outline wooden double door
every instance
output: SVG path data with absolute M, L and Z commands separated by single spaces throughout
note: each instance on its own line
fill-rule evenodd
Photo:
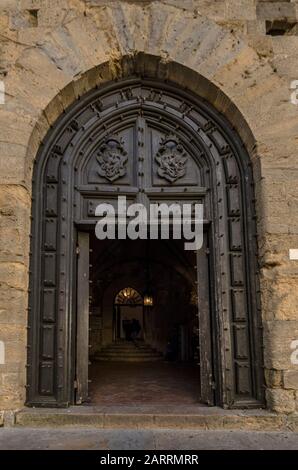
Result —
M 255 407 L 263 404 L 262 341 L 261 309 L 258 289 L 257 249 L 252 166 L 242 141 L 225 118 L 201 98 L 173 84 L 148 78 L 132 77 L 126 80 L 108 83 L 82 96 L 58 119 L 41 146 L 36 159 L 32 185 L 32 224 L 31 229 L 28 348 L 27 404 L 31 406 L 70 406 L 77 394 L 82 401 L 87 393 L 88 301 L 88 233 L 96 225 L 95 209 L 101 201 L 116 207 L 120 196 L 126 197 L 127 206 L 141 202 L 147 209 L 151 203 L 171 205 L 175 202 L 179 205 L 200 203 L 204 205 L 204 223 L 208 230 L 208 246 L 198 252 L 198 290 L 200 338 L 201 395 L 204 402 L 229 407 Z M 75 392 L 75 382 L 80 392 Z

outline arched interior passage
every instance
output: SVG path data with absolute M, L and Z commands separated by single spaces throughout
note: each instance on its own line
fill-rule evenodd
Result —
M 199 350 L 196 289 L 196 258 L 194 252 L 184 251 L 183 240 L 111 240 L 99 241 L 93 236 L 90 241 L 92 266 L 90 270 L 91 287 L 90 324 L 91 331 L 89 339 L 90 346 L 89 355 L 90 360 L 89 375 L 91 382 L 89 386 L 89 395 L 92 404 L 153 404 L 166 403 L 177 404 L 200 403 Z M 145 299 L 149 291 L 152 301 L 149 306 Z
M 151 203 L 204 204 L 204 247 L 196 253 L 196 283 L 198 290 L 197 318 L 199 326 L 200 396 L 202 402 L 232 407 L 259 406 L 262 402 L 261 346 L 259 306 L 257 294 L 253 180 L 249 158 L 240 139 L 226 120 L 207 103 L 191 93 L 170 83 L 133 77 L 129 79 L 109 84 L 88 93 L 74 104 L 58 121 L 47 137 L 36 160 L 33 188 L 29 345 L 28 404 L 38 406 L 65 406 L 88 399 L 88 349 L 90 278 L 89 259 L 90 237 L 96 224 L 95 209 L 100 202 L 110 203 L 116 208 L 118 196 L 125 196 L 128 205 L 138 201 L 146 207 Z M 125 282 L 118 290 L 127 286 Z

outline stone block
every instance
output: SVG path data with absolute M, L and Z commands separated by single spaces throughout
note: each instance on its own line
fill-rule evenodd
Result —
M 267 405 L 269 409 L 278 413 L 283 413 L 287 414 L 295 412 L 296 408 L 295 400 L 295 396 L 293 391 L 278 389 L 266 389 L 266 397 Z
M 23 387 L 23 393 L 22 393 L 18 390 L 13 394 L 6 395 L 1 393 L 0 396 L 0 408 L 3 410 L 8 410 L 17 408 L 22 407 L 24 406 L 25 398 L 25 390 Z
M 269 369 L 286 370 L 293 369 L 292 356 L 293 351 L 292 346 L 293 341 L 298 340 L 298 320 L 294 321 L 263 321 L 264 333 L 264 359 L 265 367 Z
M 283 380 L 284 388 L 287 389 L 291 389 L 298 390 L 298 364 L 297 366 L 297 370 L 292 370 L 284 371 L 283 374 Z
M 23 344 L 25 348 L 26 330 L 25 326 L 19 325 L 15 325 L 2 323 L 1 326 L 0 334 L 1 340 L 4 340 L 6 347 L 6 349 L 8 349 L 9 345 L 15 345 L 17 350 L 18 345 Z M 10 362 L 11 358 L 8 352 L 8 350 L 6 353 L 6 362 Z
M 296 173 L 294 169 L 284 169 L 282 173 L 276 168 L 274 172 L 274 164 L 272 164 L 273 168 L 269 170 L 263 167 L 263 172 L 262 191 L 264 199 L 265 211 L 263 221 L 263 227 L 266 233 L 274 234 L 283 233 L 287 234 L 294 227 L 298 225 L 298 214 L 295 206 L 291 204 L 292 196 L 296 198 L 298 194 L 297 187 Z
M 1 386 L 0 389 L 0 409 L 13 409 L 24 405 L 25 398 L 26 368 L 25 370 L 26 354 L 24 343 L 25 338 L 24 337 L 22 343 L 6 341 L 7 351 L 7 363 L 0 367 Z M 11 364 L 11 360 L 17 361 L 17 364 Z M 2 332 L 2 325 L 1 327 L 0 326 Z M 16 354 L 18 352 L 21 354 Z
M 0 282 L 2 287 L 8 289 L 12 288 L 13 289 L 19 289 L 25 291 L 27 287 L 27 271 L 26 267 L 22 264 L 17 262 L 0 262 Z
M 253 36 L 265 35 L 266 33 L 266 31 L 265 22 L 261 20 L 248 20 L 246 23 L 246 31 L 248 35 Z
M 62 25 L 66 17 L 71 21 L 71 16 L 74 10 L 70 7 L 72 6 L 68 0 L 49 0 L 43 3 L 40 8 L 38 12 L 38 26 L 41 28 L 53 28 Z
M 7 12 L 1 12 L 1 8 L 0 10 L 0 27 L 2 31 L 3 31 L 8 28 L 9 22 L 9 16 Z
M 270 388 L 281 388 L 282 386 L 282 371 L 278 370 L 270 369 L 265 369 L 264 373 L 265 375 L 265 382 L 267 387 Z
M 1 0 L 0 7 L 0 11 L 5 11 L 11 9 L 17 9 L 19 1 L 20 0 Z
M 0 324 L 0 340 L 4 339 L 6 352 L 5 359 L 5 364 L 0 366 L 1 387 L 0 388 L 0 409 L 11 409 L 19 406 L 23 406 L 25 397 L 26 370 L 25 367 L 27 351 L 26 350 L 26 328 L 14 325 Z
M 291 263 L 289 261 L 279 265 L 278 256 L 268 256 L 260 263 L 264 266 L 261 269 L 261 292 L 263 315 L 263 319 L 266 321 L 277 320 L 294 321 L 298 321 L 297 300 L 297 291 L 298 279 L 295 277 L 287 277 L 287 270 L 291 269 L 286 267 Z M 294 266 L 293 272 L 293 276 L 295 276 L 296 270 Z
M 37 26 L 37 19 L 36 14 L 31 11 L 27 10 L 15 10 L 10 12 L 10 29 L 12 30 L 16 30 L 16 31 L 27 28 L 33 28 Z
M 0 184 L 9 182 L 17 184 L 22 182 L 24 178 L 24 164 L 26 153 L 26 147 L 22 145 L 19 145 L 11 143 L 6 143 L 2 142 L 0 145 Z
M 226 0 L 226 19 L 239 19 L 256 20 L 256 5 L 255 0 Z
M 4 426 L 7 427 L 13 427 L 15 424 L 15 412 L 12 410 L 8 410 L 4 411 L 3 419 L 4 421 Z
M 9 289 L 5 287 L 0 289 L 0 326 L 2 323 L 20 325 L 26 326 L 27 322 L 27 312 L 26 307 L 28 303 L 28 298 L 27 293 L 28 292 L 14 289 Z
M 271 20 L 280 20 L 287 19 L 295 21 L 296 19 L 296 7 L 294 3 L 276 1 L 278 2 L 271 3 L 273 2 L 258 2 L 256 11 L 258 19 Z
M 9 263 L 14 262 L 27 263 L 29 255 L 29 241 L 30 219 L 30 197 L 28 192 L 23 186 L 15 185 L 0 185 L 0 262 Z

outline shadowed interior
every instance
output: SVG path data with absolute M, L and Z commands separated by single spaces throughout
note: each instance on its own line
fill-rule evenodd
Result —
M 199 401 L 199 383 L 198 346 L 196 322 L 197 306 L 194 299 L 196 275 L 194 253 L 184 250 L 183 240 L 112 240 L 100 241 L 91 236 L 91 260 L 90 277 L 91 281 L 90 351 L 91 366 L 89 371 L 90 383 L 89 392 L 92 403 L 100 404 L 115 403 L 194 403 Z M 131 337 L 125 334 L 125 322 L 129 324 L 135 320 L 139 326 L 139 331 Z M 153 306 L 144 306 L 143 300 L 149 288 L 153 299 Z

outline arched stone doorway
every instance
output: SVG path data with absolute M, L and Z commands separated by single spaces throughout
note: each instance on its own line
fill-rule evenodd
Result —
M 198 254 L 198 266 L 204 266 L 203 270 L 197 268 L 199 289 L 198 310 L 200 329 L 200 369 L 202 402 L 230 407 L 258 406 L 262 403 L 261 324 L 257 292 L 253 181 L 249 158 L 240 139 L 227 121 L 206 102 L 170 83 L 149 79 L 132 78 L 103 86 L 88 93 L 69 108 L 48 134 L 36 160 L 33 184 L 30 296 L 29 315 L 28 405 L 36 406 L 66 406 L 75 402 L 75 382 L 77 370 L 77 329 L 82 333 L 77 309 L 88 310 L 88 296 L 80 297 L 80 306 L 77 297 L 78 276 L 77 245 L 80 240 L 87 251 L 88 245 L 85 234 L 94 228 L 96 220 L 94 210 L 99 201 L 115 203 L 119 195 L 126 195 L 128 203 L 139 202 L 202 202 L 204 206 L 205 246 Z M 186 166 L 181 173 L 174 174 L 160 167 L 157 156 L 166 151 L 169 145 L 174 152 L 185 154 Z M 108 168 L 101 159 L 106 149 L 115 149 L 122 158 L 121 166 Z M 88 376 L 86 366 L 79 380 L 87 383 Z M 89 260 L 85 259 L 82 273 L 86 273 Z M 88 336 L 86 332 L 83 340 L 85 347 Z
M 135 289 L 131 287 L 125 287 L 118 292 L 113 305 L 114 309 L 112 328 L 112 336 L 114 340 L 122 339 L 132 339 L 132 320 L 136 319 L 139 325 L 138 330 L 140 331 L 135 333 L 136 339 L 141 332 L 143 340 L 144 332 L 144 300 L 141 294 Z

